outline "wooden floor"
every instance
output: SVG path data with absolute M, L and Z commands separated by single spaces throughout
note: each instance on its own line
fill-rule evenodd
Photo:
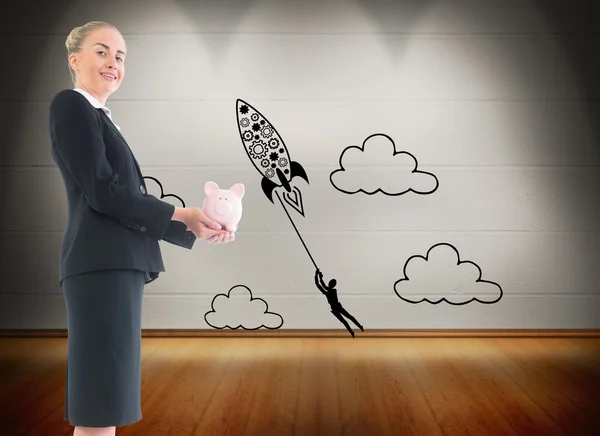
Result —
M 144 338 L 142 348 L 142 421 L 117 429 L 118 436 L 259 435 L 528 435 L 600 435 L 600 338 L 356 338 Z M 66 338 L 1 338 L 0 346 L 0 435 L 71 436 L 73 428 L 64 420 Z

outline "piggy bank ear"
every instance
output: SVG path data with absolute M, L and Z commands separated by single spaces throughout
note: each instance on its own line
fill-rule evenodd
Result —
M 218 185 L 215 182 L 209 181 L 205 183 L 204 191 L 206 196 L 212 196 L 216 195 L 219 189 Z
M 236 183 L 238 184 L 234 184 L 230 189 L 230 191 L 231 191 L 237 195 L 240 199 L 244 196 L 245 192 L 245 188 L 243 184 L 241 183 Z

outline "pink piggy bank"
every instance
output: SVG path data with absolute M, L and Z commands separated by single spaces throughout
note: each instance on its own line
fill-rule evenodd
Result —
M 220 224 L 228 231 L 236 231 L 242 215 L 242 198 L 245 192 L 245 188 L 243 184 L 239 183 L 235 184 L 228 190 L 220 189 L 215 182 L 210 181 L 205 183 L 204 191 L 206 196 L 203 203 L 202 209 L 206 215 Z

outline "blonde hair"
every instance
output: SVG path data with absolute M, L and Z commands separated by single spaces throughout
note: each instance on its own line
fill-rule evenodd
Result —
M 75 72 L 72 68 L 69 61 L 69 56 L 73 53 L 79 53 L 82 47 L 82 44 L 86 37 L 94 30 L 108 27 L 118 31 L 116 27 L 108 23 L 101 21 L 91 21 L 82 26 L 75 27 L 69 34 L 65 42 L 65 45 L 67 49 L 67 62 L 73 85 L 75 86 L 76 82 L 76 77 Z

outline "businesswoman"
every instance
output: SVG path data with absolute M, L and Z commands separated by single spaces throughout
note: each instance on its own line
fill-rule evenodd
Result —
M 64 418 L 74 426 L 74 436 L 116 435 L 116 427 L 130 424 L 142 419 L 140 363 L 142 298 L 144 285 L 158 278 L 160 272 L 165 271 L 159 245 L 159 239 L 190 250 L 198 237 L 214 244 L 233 241 L 234 234 L 221 229 L 220 225 L 204 215 L 201 209 L 176 207 L 147 193 L 139 165 L 106 105 L 107 98 L 119 88 L 125 75 L 126 44 L 120 32 L 113 26 L 105 22 L 93 21 L 71 31 L 67 38 L 68 64 L 74 88 L 60 91 L 51 100 L 49 115 L 49 128 L 52 158 L 60 170 L 66 191 L 68 206 L 68 221 L 63 241 L 59 267 L 59 280 L 66 302 L 68 337 L 66 400 Z

